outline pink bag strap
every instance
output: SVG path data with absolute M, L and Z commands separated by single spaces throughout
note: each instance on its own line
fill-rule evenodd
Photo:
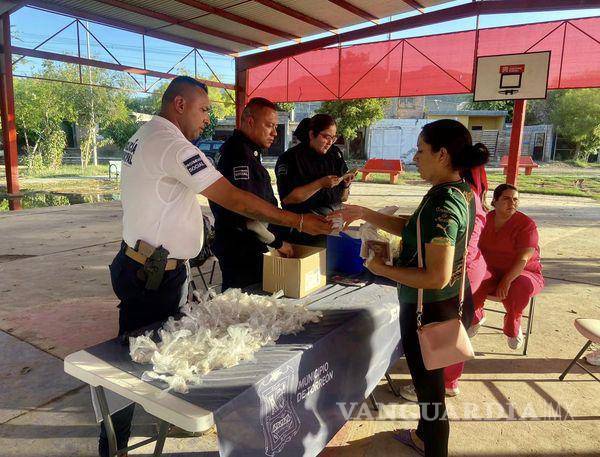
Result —
M 464 235 L 465 245 L 462 261 L 461 286 L 459 296 L 459 318 L 462 317 L 462 310 L 463 306 L 466 282 L 466 264 L 468 244 L 470 221 L 469 203 L 463 192 L 456 188 L 466 202 L 466 210 L 467 222 L 465 236 Z M 421 226 L 420 219 L 423 208 L 427 205 L 427 199 L 421 207 L 417 216 L 416 227 L 417 225 L 417 245 L 418 267 L 422 269 L 424 265 L 421 241 Z M 419 287 L 418 292 L 417 323 L 419 329 L 422 325 L 421 321 L 423 309 L 423 289 Z

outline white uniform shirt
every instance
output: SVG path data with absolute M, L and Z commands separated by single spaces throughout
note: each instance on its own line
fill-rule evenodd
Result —
M 169 251 L 169 258 L 186 259 L 195 257 L 201 249 L 203 241 L 203 222 L 201 208 L 196 195 L 217 181 L 222 176 L 200 150 L 189 142 L 175 125 L 163 117 L 155 116 L 134 134 L 123 151 L 123 159 L 121 179 L 121 196 L 123 211 L 123 239 L 131 248 L 140 239 L 156 247 L 161 245 Z

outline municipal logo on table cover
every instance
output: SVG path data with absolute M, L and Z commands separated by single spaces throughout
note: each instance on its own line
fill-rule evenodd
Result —
M 274 372 L 260 383 L 258 391 L 261 407 L 261 419 L 265 442 L 265 454 L 271 457 L 281 452 L 285 446 L 298 432 L 300 428 L 300 420 L 293 406 L 293 392 L 295 390 L 294 373 L 290 365 Z

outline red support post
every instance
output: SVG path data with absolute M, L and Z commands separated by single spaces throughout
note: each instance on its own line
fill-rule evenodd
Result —
M 2 14 L 1 20 L 2 32 L 1 36 L 2 44 L 2 55 L 0 61 L 1 72 L 0 75 L 0 110 L 3 138 L 4 159 L 6 170 L 7 192 L 10 199 L 9 205 L 10 209 L 15 210 L 21 209 L 19 197 L 21 197 L 18 174 L 18 156 L 13 84 L 11 40 L 10 21 L 10 12 Z
M 525 120 L 526 100 L 515 100 L 512 126 L 509 153 L 506 182 L 515 186 L 517 185 L 517 181 L 519 168 L 519 160 L 521 153 L 521 148 L 523 136 L 523 129 Z
M 247 92 L 248 78 L 248 70 L 236 70 L 236 78 L 235 82 L 236 88 L 235 96 L 236 110 L 236 128 L 240 128 L 241 119 L 241 115 L 244 108 L 248 100 Z M 237 66 L 237 58 L 236 60 L 236 68 Z

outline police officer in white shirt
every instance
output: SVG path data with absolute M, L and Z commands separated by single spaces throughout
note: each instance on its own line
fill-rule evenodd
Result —
M 210 102 L 206 86 L 190 77 L 180 76 L 171 81 L 163 96 L 160 113 L 145 124 L 133 135 L 124 150 L 121 180 L 121 196 L 123 211 L 123 243 L 110 268 L 113 288 L 119 300 L 119 334 L 125 341 L 128 334 L 176 314 L 184 297 L 183 290 L 187 280 L 185 261 L 196 256 L 202 248 L 203 222 L 201 209 L 196 195 L 201 194 L 221 206 L 248 218 L 295 228 L 314 234 L 325 234 L 331 232 L 331 223 L 325 219 L 311 214 L 300 215 L 279 209 L 261 198 L 234 186 L 216 170 L 202 152 L 190 142 L 198 137 L 209 123 Z M 133 404 L 111 415 L 117 442 L 117 450 L 127 446 L 133 414 Z M 99 442 L 100 457 L 109 456 L 109 446 L 105 428 L 102 424 Z

